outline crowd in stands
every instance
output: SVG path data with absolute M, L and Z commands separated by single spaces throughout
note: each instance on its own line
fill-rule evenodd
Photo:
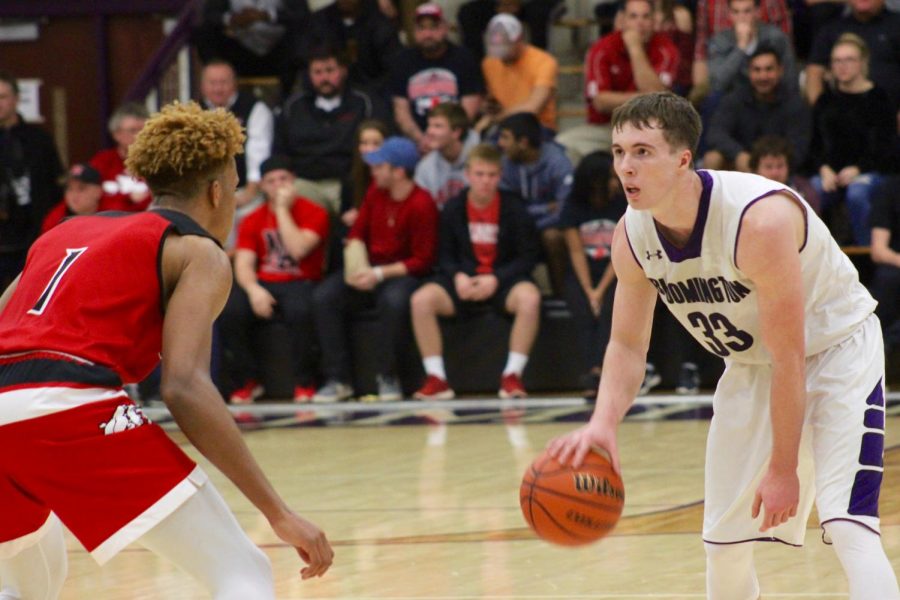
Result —
M 872 282 L 889 352 L 900 346 L 900 178 L 900 16 L 886 0 L 823 2 L 794 0 L 622 0 L 610 28 L 589 47 L 584 60 L 585 123 L 559 130 L 557 107 L 559 63 L 546 49 L 550 23 L 565 7 L 557 0 L 469 0 L 458 10 L 459 45 L 441 5 L 430 1 L 415 8 L 410 45 L 401 44 L 399 9 L 392 0 L 339 0 L 314 12 L 301 0 L 208 0 L 193 38 L 201 63 L 198 103 L 231 111 L 247 130 L 245 153 L 239 156 L 238 222 L 227 248 L 234 261 L 235 284 L 218 326 L 221 354 L 219 385 L 233 403 L 249 402 L 264 394 L 253 338 L 275 320 L 290 328 L 295 401 L 338 401 L 354 396 L 349 335 L 354 313 L 364 312 L 378 322 L 377 390 L 382 401 L 402 398 L 396 367 L 405 343 L 415 340 L 426 376 L 414 398 L 445 399 L 455 396 L 444 367 L 441 320 L 495 311 L 511 319 L 508 359 L 496 387 L 503 398 L 525 396 L 522 374 L 540 328 L 542 295 L 563 299 L 576 322 L 583 382 L 560 382 L 560 389 L 596 386 L 609 333 L 615 278 L 609 255 L 613 229 L 627 206 L 612 167 L 610 114 L 636 94 L 667 89 L 690 98 L 702 115 L 705 129 L 695 166 L 754 172 L 791 186 L 825 219 L 840 244 L 870 246 L 875 269 Z M 108 120 L 115 146 L 64 172 L 50 136 L 17 115 L 17 80 L 4 72 L 0 78 L 0 281 L 6 285 L 21 268 L 31 240 L 66 217 L 106 210 L 143 211 L 151 201 L 146 185 L 130 177 L 122 161 L 149 115 L 141 104 L 123 104 Z M 273 107 L 238 87 L 239 77 L 278 76 L 283 100 Z M 690 394 L 698 389 L 698 345 L 683 340 L 677 391 Z M 644 391 L 660 381 L 649 363 Z

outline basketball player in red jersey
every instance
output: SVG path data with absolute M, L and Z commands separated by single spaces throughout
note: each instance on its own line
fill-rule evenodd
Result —
M 212 323 L 224 305 L 232 280 L 231 266 L 221 246 L 232 226 L 237 178 L 234 157 L 244 142 L 238 122 L 224 110 L 204 111 L 194 104 L 175 105 L 150 119 L 129 152 L 128 170 L 146 180 L 154 196 L 153 210 L 137 214 L 110 213 L 72 219 L 57 226 L 32 245 L 24 270 L 0 298 L 0 599 L 57 598 L 66 575 L 66 555 L 61 520 L 101 565 L 134 540 L 169 560 L 196 578 L 217 599 L 274 599 L 272 571 L 266 556 L 248 539 L 203 471 L 128 399 L 121 384 L 145 378 L 162 358 L 162 397 L 186 437 L 262 512 L 280 539 L 295 547 L 307 566 L 300 571 L 304 579 L 325 574 L 334 554 L 322 530 L 290 510 L 272 487 L 250 453 L 209 376 Z

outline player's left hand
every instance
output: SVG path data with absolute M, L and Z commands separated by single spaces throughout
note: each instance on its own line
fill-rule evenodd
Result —
M 334 552 L 323 531 L 314 524 L 292 512 L 290 512 L 271 522 L 271 526 L 280 539 L 295 547 L 300 557 L 308 565 L 300 571 L 303 580 L 324 575 L 333 562 Z
M 796 516 L 799 502 L 799 479 L 795 470 L 779 471 L 770 468 L 760 483 L 757 489 L 752 508 L 751 516 L 756 520 L 762 508 L 764 513 L 763 522 L 758 531 L 762 532 L 786 522 L 792 517 Z

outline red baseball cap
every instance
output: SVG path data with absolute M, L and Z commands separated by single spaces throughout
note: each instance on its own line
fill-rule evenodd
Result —
M 443 12 L 441 6 L 433 2 L 428 2 L 418 6 L 415 11 L 415 20 L 417 21 L 422 18 L 431 18 L 437 21 L 443 21 Z

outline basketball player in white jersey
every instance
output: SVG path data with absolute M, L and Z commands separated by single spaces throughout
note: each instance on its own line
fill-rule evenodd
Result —
M 859 282 L 856 270 L 832 239 L 825 225 L 792 189 L 753 174 L 693 170 L 693 163 L 701 128 L 699 116 L 687 101 L 666 91 L 639 96 L 616 110 L 612 116 L 614 164 L 630 205 L 615 232 L 612 259 L 619 280 L 614 302 L 612 335 L 607 349 L 595 410 L 588 424 L 549 443 L 550 450 L 562 461 L 578 466 L 592 446 L 606 448 L 619 471 L 616 431 L 638 392 L 643 377 L 654 306 L 659 297 L 679 320 L 705 347 L 725 360 L 726 369 L 717 387 L 707 449 L 703 538 L 707 556 L 707 595 L 714 600 L 757 600 L 760 590 L 753 563 L 753 541 L 775 541 L 800 546 L 814 500 L 828 541 L 832 543 L 848 578 L 851 599 L 900 600 L 897 582 L 879 538 L 878 498 L 883 470 L 884 418 L 884 350 L 873 299 Z

